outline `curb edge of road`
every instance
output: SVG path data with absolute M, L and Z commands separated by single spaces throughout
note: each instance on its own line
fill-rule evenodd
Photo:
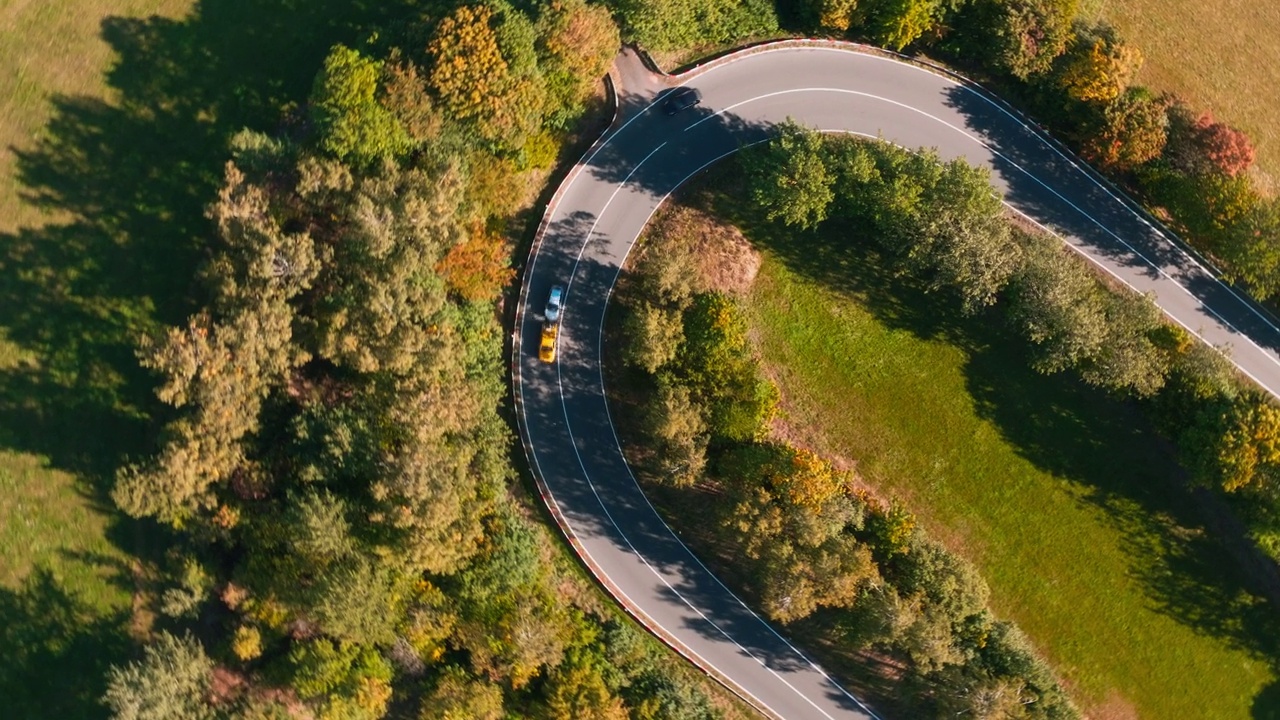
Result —
M 613 599 L 623 611 L 653 636 L 696 668 L 766 718 L 785 720 L 770 711 L 744 688 L 704 661 L 625 598 L 625 594 L 610 581 L 607 575 L 585 551 L 567 521 L 537 466 L 524 417 L 521 389 L 522 326 L 528 299 L 528 288 L 522 280 L 516 306 L 510 358 L 512 399 L 519 438 L 529 462 L 529 470 L 544 505 L 577 557 L 595 580 Z M 558 189 L 547 202 L 521 273 L 527 273 L 540 248 L 554 212 L 564 191 L 586 167 L 585 162 L 610 136 L 617 126 L 620 112 L 615 80 L 610 72 L 604 78 L 607 102 L 613 107 L 613 115 L 608 125 L 585 151 L 561 180 Z M 653 62 L 645 52 L 632 46 L 648 66 Z

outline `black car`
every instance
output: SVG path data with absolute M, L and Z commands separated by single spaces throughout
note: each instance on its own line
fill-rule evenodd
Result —
M 663 111 L 668 115 L 674 115 L 682 111 L 697 105 L 701 99 L 701 95 L 699 91 L 690 87 L 680 87 L 670 93 L 662 104 Z

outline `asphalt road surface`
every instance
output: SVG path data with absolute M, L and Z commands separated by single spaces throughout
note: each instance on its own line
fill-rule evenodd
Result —
M 655 210 L 675 188 L 705 167 L 747 145 L 767 139 L 772 126 L 790 117 L 809 127 L 879 137 L 909 148 L 934 147 L 944 159 L 958 157 L 992 169 L 992 180 L 1010 208 L 1052 231 L 1117 279 L 1139 291 L 1152 293 L 1169 318 L 1229 354 L 1239 368 L 1275 395 L 1280 386 L 1280 331 L 1269 316 L 1225 285 L 1034 130 L 986 96 L 941 75 L 898 61 L 845 49 L 813 46 L 780 48 L 742 54 L 669 81 L 637 71 L 633 58 L 621 58 L 620 118 L 562 188 L 548 216 L 549 225 L 525 273 L 516 326 L 515 382 L 525 446 L 551 506 L 582 557 L 618 600 L 651 629 L 767 713 L 783 718 L 875 718 L 874 714 L 728 591 L 672 533 L 641 492 L 622 456 L 605 399 L 601 363 L 603 319 L 611 291 L 627 252 Z M 554 284 L 567 285 L 557 362 L 543 365 L 537 357 L 542 305 Z M 677 83 L 699 89 L 703 104 L 670 117 L 660 111 L 660 91 Z

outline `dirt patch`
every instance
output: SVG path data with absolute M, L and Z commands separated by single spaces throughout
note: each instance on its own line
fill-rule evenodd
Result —
M 665 211 L 645 236 L 654 239 L 661 238 L 665 246 L 663 250 L 690 254 L 697 277 L 695 284 L 700 290 L 716 290 L 732 295 L 743 295 L 749 290 L 761 266 L 761 257 L 737 227 L 717 218 L 698 208 L 677 204 Z
M 1087 709 L 1086 714 L 1089 720 L 1139 720 L 1140 716 L 1136 708 L 1117 691 L 1112 690 L 1102 702 L 1097 705 Z

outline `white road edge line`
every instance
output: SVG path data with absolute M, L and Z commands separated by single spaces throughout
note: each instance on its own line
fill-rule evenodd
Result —
M 828 48 L 814 47 L 816 48 L 804 48 L 808 50 L 819 50 L 856 55 L 862 57 L 891 62 L 898 66 L 905 66 L 921 72 L 925 72 L 950 84 L 959 87 L 981 99 L 1012 119 L 1020 126 L 1027 131 L 1038 141 L 1079 171 L 1106 194 L 1121 205 L 1131 214 L 1141 222 L 1154 229 L 1159 236 L 1182 254 L 1204 272 L 1208 276 L 1229 292 L 1269 326 L 1279 331 L 1275 324 L 1250 303 L 1240 297 L 1239 293 L 1229 285 L 1225 283 L 1214 274 L 1206 269 L 1203 264 L 1180 247 L 1175 243 L 1170 242 L 1161 228 L 1154 226 L 1132 208 L 1129 202 L 1119 197 L 1089 173 L 1082 170 L 1077 162 L 1065 154 L 1052 143 L 1046 140 L 1038 130 L 1028 125 L 1015 115 L 1005 108 L 971 87 L 946 76 L 912 64 L 859 51 L 854 49 Z M 798 90 L 784 91 L 780 93 L 772 93 L 751 99 L 754 100 L 769 96 L 791 92 L 800 92 L 806 90 L 823 90 L 856 94 L 874 98 L 900 106 L 904 108 L 924 115 L 959 132 L 986 149 L 993 154 L 1025 174 L 1065 202 L 1086 218 L 1097 225 L 1120 242 L 1132 252 L 1146 262 L 1158 272 L 1185 292 L 1192 293 L 1166 273 L 1163 269 L 1156 265 L 1126 242 L 1095 218 L 1085 212 L 1063 197 L 1055 190 L 1017 164 L 1007 158 L 979 139 L 941 119 L 917 109 L 894 101 L 867 93 L 856 91 L 831 88 L 809 88 Z M 678 597 L 691 609 L 711 625 L 748 656 L 754 659 L 776 676 L 775 672 L 738 643 L 722 629 L 709 620 L 701 611 L 682 596 L 652 567 L 647 560 L 637 552 L 629 540 L 617 525 L 608 510 L 600 499 L 595 487 L 588 476 L 588 481 L 591 485 L 592 490 L 609 520 L 626 542 L 636 556 Z M 785 643 L 811 666 L 826 678 L 830 682 L 847 696 L 852 699 L 862 708 L 875 717 L 873 713 L 860 701 L 828 676 L 822 669 L 810 660 L 801 652 L 793 646 L 766 622 L 757 615 L 730 591 L 731 596 L 741 604 L 766 627 Z M 1048 228 L 1005 201 L 1004 204 L 1014 211 L 1045 231 L 1064 241 L 1064 243 L 1099 267 L 1101 267 L 1132 290 L 1141 294 L 1136 287 L 1090 256 L 1080 248 L 1069 242 L 1058 233 Z M 583 166 L 589 165 L 600 152 L 617 136 L 633 122 L 643 115 L 661 100 L 664 94 L 660 93 L 655 99 L 638 112 L 629 120 L 610 134 L 591 155 L 581 162 Z M 562 411 L 564 412 L 566 423 L 570 431 L 571 444 L 574 448 L 574 452 L 578 457 L 579 464 L 586 476 L 586 470 L 576 446 L 572 441 L 573 432 L 566 405 L 564 401 L 563 387 L 561 383 L 559 362 L 557 358 L 557 381 L 560 386 Z M 738 148 L 715 159 L 705 164 L 684 178 L 669 192 L 664 196 L 650 213 L 650 217 L 664 203 L 671 193 L 691 177 L 715 162 L 736 152 L 742 148 Z M 1202 302 L 1199 304 L 1220 320 L 1227 327 L 1245 339 L 1263 352 L 1263 354 L 1274 362 L 1278 362 L 1272 355 L 1261 348 L 1246 334 L 1241 332 Z M 636 611 L 644 615 L 652 624 L 666 632 L 675 640 L 675 635 L 671 633 L 651 616 L 641 610 L 626 594 L 620 587 L 615 586 L 614 589 L 624 597 Z M 1189 332 L 1219 352 L 1226 354 L 1223 349 L 1213 345 L 1195 330 L 1190 327 L 1177 318 L 1167 313 L 1164 313 Z M 575 263 L 574 271 L 570 278 L 569 285 L 566 289 L 566 301 L 568 296 L 568 287 L 572 285 L 572 279 L 586 246 L 590 242 L 595 226 L 594 222 L 592 228 L 588 233 Z M 626 179 L 614 190 L 614 197 L 618 193 L 634 173 L 645 161 L 660 149 L 666 145 L 666 141 L 656 148 L 629 173 Z M 525 407 L 524 378 L 521 372 L 520 377 L 520 395 L 521 413 L 524 417 L 526 427 L 528 427 L 527 414 Z M 760 706 L 777 715 L 768 705 L 762 702 L 746 688 L 735 683 L 736 687 L 731 689 L 744 692 Z M 518 334 L 523 328 L 527 305 L 526 300 L 522 296 L 520 306 L 518 310 Z M 537 471 L 541 476 L 541 470 L 536 451 L 532 447 L 532 441 L 530 438 L 528 452 L 532 458 Z M 718 669 L 715 665 L 696 653 L 686 645 L 685 649 L 707 665 L 723 675 L 728 676 Z M 609 424 L 615 443 L 621 455 L 621 449 L 611 417 L 609 415 Z M 654 508 L 655 514 L 675 539 L 684 548 L 683 542 L 670 529 Z M 531 277 L 539 255 L 540 250 L 534 257 L 526 271 Z M 876 137 L 863 133 L 841 130 L 837 131 L 825 130 L 822 132 L 840 132 L 868 137 Z M 604 386 L 602 362 L 602 358 L 598 358 L 601 383 L 601 392 L 604 393 Z M 779 677 L 782 682 L 811 704 L 814 703 L 784 680 Z M 1235 365 L 1240 371 L 1251 378 L 1260 386 L 1264 387 L 1255 377 L 1242 367 Z M 721 67 L 727 67 L 729 62 L 724 65 L 709 68 L 697 77 L 713 72 Z M 797 48 L 780 48 L 767 49 L 756 54 L 786 50 L 793 50 Z M 613 284 L 611 284 L 610 291 L 605 300 L 605 312 L 611 299 Z M 633 482 L 638 484 L 628 465 L 626 465 L 624 455 L 624 463 Z M 708 570 L 712 578 L 723 588 L 723 583 L 712 573 Z M 686 131 L 710 118 L 705 118 L 684 129 Z M 689 550 L 691 557 L 705 569 L 700 560 Z M 558 206 L 548 221 L 548 227 L 554 219 L 554 215 L 559 211 Z M 559 508 L 554 495 L 550 495 L 548 499 Z M 571 526 L 568 516 L 560 513 L 566 524 Z M 628 247 L 627 255 L 636 242 L 634 237 Z M 512 359 L 517 364 L 522 362 L 523 358 L 518 356 Z M 641 491 L 642 498 L 653 508 L 646 495 Z M 731 108 L 744 103 L 738 103 L 715 114 L 718 115 Z M 609 413 L 608 404 L 606 400 L 605 405 L 607 416 Z M 620 269 L 614 278 L 614 285 L 620 273 Z M 600 351 L 603 352 L 603 342 L 600 342 Z M 603 322 L 598 332 L 603 333 Z M 825 712 L 818 708 L 820 712 L 829 717 Z M 581 550 L 586 553 L 585 545 Z M 687 84 L 682 82 L 677 87 Z M 549 494 L 551 487 L 547 484 Z M 612 195 L 608 203 L 612 203 Z M 599 217 L 595 220 L 598 224 Z M 602 208 L 601 215 L 604 212 Z M 625 264 L 625 255 L 623 260 Z

